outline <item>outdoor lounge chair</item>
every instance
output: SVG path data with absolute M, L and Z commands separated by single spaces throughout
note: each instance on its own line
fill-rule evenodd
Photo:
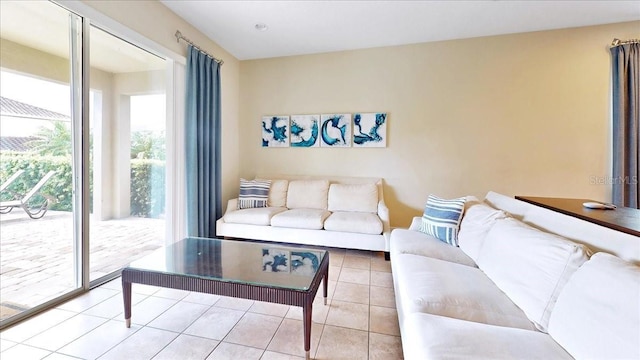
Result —
M 8 178 L 5 182 L 0 185 L 0 192 L 1 192 L 8 188 L 20 175 L 24 173 L 24 170 L 21 169 L 21 170 L 16 171 L 13 175 Z
M 38 219 L 43 217 L 47 211 L 50 200 L 51 197 L 40 194 L 40 190 L 45 184 L 57 171 L 49 171 L 29 192 L 20 199 L 0 202 L 0 214 L 6 214 L 10 212 L 15 208 L 20 207 L 33 219 Z M 34 206 L 29 206 L 29 202 L 35 195 L 42 195 L 45 199 L 41 204 Z M 2 186 L 3 191 L 6 187 L 4 186 L 11 178 L 6 181 Z M 12 178 L 17 176 L 14 174 Z

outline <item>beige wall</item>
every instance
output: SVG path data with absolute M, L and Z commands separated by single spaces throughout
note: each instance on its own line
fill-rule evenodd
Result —
M 239 61 L 222 48 L 159 2 L 153 1 L 115 1 L 83 0 L 82 2 L 135 31 L 141 35 L 176 53 L 186 56 L 186 46 L 183 42 L 177 43 L 174 35 L 177 29 L 204 50 L 223 60 L 224 64 L 221 69 L 222 115 L 222 127 L 224 135 L 222 145 L 223 195 L 225 200 L 236 195 L 240 161 L 237 140 L 239 136 L 238 118 L 239 102 Z
M 244 135 L 240 146 L 241 176 L 250 177 L 258 173 L 308 174 L 318 175 L 374 176 L 386 179 L 385 197 L 390 210 L 392 226 L 407 226 L 412 216 L 420 215 L 428 194 L 433 193 L 446 197 L 471 195 L 484 196 L 489 189 L 510 195 L 560 196 L 610 200 L 609 186 L 592 183 L 593 177 L 600 179 L 610 173 L 610 61 L 608 47 L 613 38 L 637 38 L 640 21 L 620 24 L 352 51 L 240 62 L 240 133 Z M 264 115 L 375 111 L 388 112 L 388 147 L 383 149 L 261 148 L 260 118 Z

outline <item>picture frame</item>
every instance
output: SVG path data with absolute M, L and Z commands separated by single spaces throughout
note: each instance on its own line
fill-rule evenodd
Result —
M 263 116 L 261 120 L 262 143 L 262 147 L 289 147 L 290 136 L 289 129 L 289 115 L 275 115 L 273 116 Z
M 387 113 L 378 112 L 376 113 L 355 113 L 353 119 L 353 147 L 387 147 Z
M 352 127 L 351 114 L 344 113 L 342 114 L 321 114 L 320 137 L 321 140 L 320 147 L 350 147 L 352 142 Z
M 290 122 L 290 147 L 320 147 L 320 136 L 319 132 L 320 122 L 320 115 L 291 115 Z

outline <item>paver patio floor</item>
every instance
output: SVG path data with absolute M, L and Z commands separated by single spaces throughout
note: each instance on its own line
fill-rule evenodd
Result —
M 15 313 L 32 307 L 62 294 L 75 288 L 73 225 L 71 213 L 50 211 L 41 219 L 35 220 L 31 219 L 19 209 L 15 209 L 12 213 L 0 215 L 0 318 L 5 318 Z M 90 279 L 93 280 L 119 269 L 130 262 L 151 252 L 164 244 L 165 231 L 164 220 L 134 217 L 104 221 L 90 221 Z

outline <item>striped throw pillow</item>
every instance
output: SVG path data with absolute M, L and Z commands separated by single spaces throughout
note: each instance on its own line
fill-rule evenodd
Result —
M 240 188 L 238 202 L 238 209 L 267 207 L 271 180 L 252 180 L 240 179 Z
M 432 236 L 442 241 L 454 246 L 458 246 L 458 241 L 457 237 L 459 226 L 461 220 L 466 199 L 465 197 L 450 200 L 442 199 L 433 195 L 429 195 L 427 203 L 425 207 L 420 228 L 420 231 Z

